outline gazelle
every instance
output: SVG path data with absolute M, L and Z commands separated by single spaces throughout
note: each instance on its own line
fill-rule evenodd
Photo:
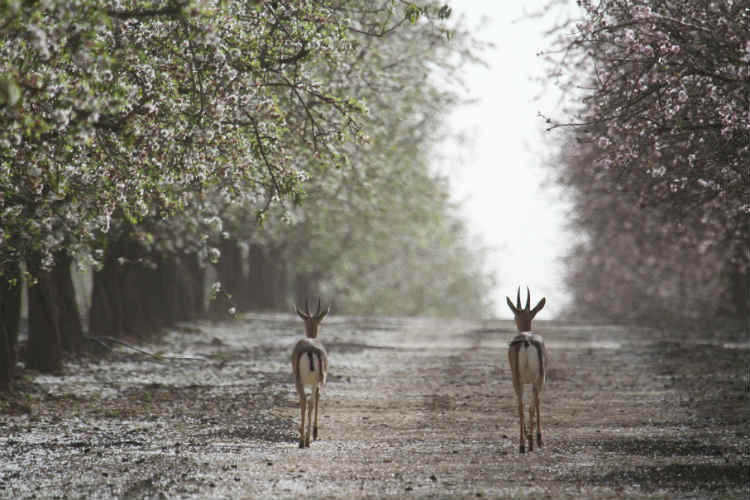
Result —
M 313 440 L 318 439 L 318 418 L 320 394 L 320 388 L 326 383 L 328 364 L 327 353 L 322 343 L 317 339 L 320 323 L 330 310 L 330 306 L 322 312 L 319 299 L 315 314 L 310 313 L 306 299 L 304 311 L 300 311 L 298 307 L 294 307 L 295 311 L 304 321 L 306 338 L 301 339 L 296 343 L 291 356 L 292 368 L 299 400 L 301 417 L 299 448 L 309 447 L 311 442 L 311 428 Z M 306 399 L 305 389 L 308 385 L 311 389 L 310 399 Z M 305 429 L 305 413 L 307 407 L 307 429 Z M 314 406 L 314 424 L 312 418 Z
M 545 345 L 542 337 L 532 332 L 531 322 L 536 315 L 544 306 L 547 298 L 542 298 L 534 308 L 530 310 L 530 292 L 527 287 L 527 295 L 525 308 L 521 307 L 520 287 L 519 286 L 515 307 L 510 298 L 506 297 L 508 305 L 512 311 L 519 333 L 510 343 L 508 353 L 512 377 L 513 386 L 517 397 L 520 422 L 520 454 L 525 452 L 525 437 L 528 436 L 529 451 L 533 451 L 534 447 L 533 437 L 534 423 L 536 414 L 536 435 L 538 447 L 542 447 L 542 438 L 540 404 L 540 397 L 545 382 L 547 358 Z M 528 431 L 525 426 L 523 396 L 525 384 L 532 384 L 533 400 L 529 409 L 530 423 Z

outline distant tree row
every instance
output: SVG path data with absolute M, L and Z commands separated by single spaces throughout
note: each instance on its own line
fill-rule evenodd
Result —
M 554 68 L 550 75 L 574 101 L 570 117 L 547 120 L 550 128 L 566 128 L 560 154 L 555 160 L 557 178 L 571 195 L 574 216 L 570 227 L 582 236 L 567 258 L 568 282 L 574 294 L 573 310 L 590 318 L 624 321 L 694 324 L 719 317 L 733 317 L 745 323 L 749 317 L 748 293 L 750 190 L 750 43 L 750 10 L 745 2 L 633 0 L 628 2 L 579 0 L 581 17 L 557 28 L 555 48 L 546 54 Z
M 45 2 L 0 2 L 0 229 L 0 388 L 8 388 L 16 361 L 21 282 L 29 284 L 29 332 L 24 361 L 28 367 L 50 372 L 61 369 L 64 352 L 79 352 L 91 336 L 143 334 L 163 326 L 208 315 L 220 319 L 247 309 L 287 309 L 292 301 L 321 294 L 333 300 L 340 312 L 390 314 L 481 314 L 487 312 L 490 281 L 483 271 L 481 251 L 470 248 L 465 229 L 448 197 L 446 182 L 429 170 L 430 146 L 440 137 L 442 118 L 458 101 L 437 86 L 436 73 L 455 79 L 462 64 L 472 61 L 470 35 L 449 23 L 450 9 L 440 4 L 391 0 L 374 6 L 363 0 L 306 2 L 54 1 Z M 88 315 L 79 316 L 70 268 L 95 269 Z M 209 266 L 217 276 L 216 283 L 206 275 Z

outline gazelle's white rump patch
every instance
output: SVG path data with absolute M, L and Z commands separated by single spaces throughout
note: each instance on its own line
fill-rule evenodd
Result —
M 305 386 L 314 386 L 320 384 L 325 384 L 325 374 L 322 369 L 321 364 L 321 356 L 315 352 L 309 351 L 301 354 L 299 361 L 299 374 L 301 383 Z
M 528 344 L 522 344 L 519 349 L 518 358 L 519 379 L 522 384 L 531 384 L 536 380 L 540 372 L 540 354 L 536 345 L 530 343 Z

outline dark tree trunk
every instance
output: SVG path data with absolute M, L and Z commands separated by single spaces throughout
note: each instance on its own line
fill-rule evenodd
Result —
M 80 352 L 83 340 L 83 332 L 80 314 L 76 300 L 75 289 L 73 283 L 71 271 L 72 258 L 66 254 L 59 254 L 55 266 L 51 274 L 57 287 L 58 309 L 58 322 L 60 330 L 61 344 L 64 349 L 70 352 Z
M 163 260 L 160 256 L 151 256 L 152 259 L 157 267 L 142 265 L 138 267 L 137 278 L 137 287 L 143 313 L 140 324 L 140 331 L 145 334 L 150 334 L 173 322 L 169 319 L 168 303 L 168 297 L 169 291 L 165 290 L 162 277 L 163 269 L 160 267 Z
M 123 328 L 126 334 L 141 336 L 147 333 L 148 323 L 148 314 L 147 295 L 151 294 L 150 286 L 146 286 L 146 275 L 145 270 L 138 260 L 143 256 L 139 252 L 139 244 L 135 241 L 126 237 L 121 239 L 117 247 L 117 256 L 125 259 L 119 270 L 121 278 L 119 296 L 122 301 L 123 319 Z
M 221 289 L 219 293 L 211 302 L 209 308 L 209 315 L 211 319 L 218 320 L 227 319 L 231 316 L 228 312 L 230 308 L 235 307 L 238 302 L 245 294 L 246 283 L 243 278 L 242 269 L 241 252 L 236 240 L 224 239 L 221 243 L 220 249 L 221 253 L 221 257 L 217 265 L 218 280 L 221 284 Z
M 155 287 L 159 290 L 161 309 L 159 316 L 163 324 L 173 324 L 177 322 L 194 320 L 202 316 L 204 309 L 203 303 L 204 289 L 203 269 L 199 265 L 197 254 L 184 254 L 182 255 L 172 255 L 161 258 L 159 262 L 157 283 Z
M 224 278 L 228 285 L 227 289 L 232 297 L 232 301 L 235 306 L 244 306 L 247 302 L 247 290 L 248 284 L 243 269 L 242 253 L 241 248 L 236 240 L 224 240 L 224 244 L 222 247 L 222 252 L 228 252 L 229 259 L 225 261 Z
M 187 321 L 203 317 L 205 314 L 205 269 L 201 267 L 199 258 L 197 254 L 189 254 L 181 257 L 179 261 L 178 270 L 183 284 L 180 288 L 179 306 L 181 311 L 180 318 L 182 320 Z
M 285 303 L 287 299 L 287 278 L 286 267 L 280 262 L 270 257 L 268 252 L 260 245 L 252 244 L 249 253 L 248 300 L 249 308 L 255 310 L 287 310 L 289 305 Z
M 0 392 L 7 392 L 11 387 L 16 361 L 16 347 L 19 327 L 21 303 L 21 273 L 18 261 L 4 256 L 0 256 L 2 271 L 0 275 Z
M 745 325 L 750 315 L 750 298 L 748 294 L 749 280 L 748 269 L 737 270 L 731 275 L 730 280 L 732 303 L 732 314 Z
M 131 240 L 126 236 L 122 236 L 110 242 L 102 269 L 94 273 L 89 332 L 93 335 L 120 337 L 127 333 L 140 333 L 144 319 L 144 294 L 150 293 L 142 279 L 143 272 L 142 267 L 138 262 L 139 256 L 137 242 Z
M 251 310 L 263 310 L 268 309 L 268 303 L 269 295 L 266 289 L 263 270 L 268 265 L 265 261 L 265 255 L 261 246 L 256 244 L 251 244 L 249 249 L 248 260 L 249 274 L 248 279 L 249 283 L 248 288 L 248 308 Z
M 14 358 L 13 354 L 14 348 L 11 344 L 5 325 L 4 322 L 0 322 L 0 393 L 9 391 L 14 373 Z
M 290 311 L 289 295 L 289 268 L 286 262 L 280 259 L 270 259 L 270 266 L 267 270 L 268 276 L 267 281 L 270 285 L 272 301 L 270 307 L 275 310 Z
M 141 336 L 148 335 L 161 328 L 179 321 L 196 319 L 204 314 L 204 274 L 196 253 L 182 256 L 146 255 L 135 241 L 123 238 L 111 244 L 103 268 L 94 274 L 90 320 L 90 331 L 95 335 L 121 336 L 126 333 Z
M 123 315 L 124 317 L 123 304 L 121 298 L 121 267 L 116 258 L 109 252 L 106 257 L 101 270 L 95 271 L 93 278 L 93 283 L 91 303 L 89 314 L 89 334 L 93 336 L 103 336 L 120 337 L 124 332 Z
M 160 258 L 157 271 L 157 285 L 161 298 L 162 308 L 159 312 L 160 320 L 165 324 L 170 325 L 182 320 L 181 314 L 180 297 L 186 284 L 186 280 L 184 279 L 180 270 L 179 257 L 172 255 Z
M 59 325 L 59 308 L 58 288 L 55 283 L 54 271 L 44 271 L 41 266 L 41 255 L 35 254 L 26 261 L 30 274 L 38 281 L 28 288 L 29 330 L 29 337 L 27 351 L 27 367 L 44 372 L 56 372 L 62 370 L 62 349 Z
M 89 316 L 92 335 L 121 336 L 125 334 L 144 336 L 179 321 L 192 320 L 203 316 L 205 309 L 204 303 L 205 285 L 204 269 L 200 267 L 198 254 L 174 255 L 148 254 L 137 241 L 125 236 L 110 242 L 103 268 L 94 274 L 91 311 Z

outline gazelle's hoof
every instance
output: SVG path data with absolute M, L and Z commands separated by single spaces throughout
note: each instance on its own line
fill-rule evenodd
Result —
M 526 453 L 525 452 L 525 445 L 521 444 L 520 447 L 519 452 L 522 454 Z
M 315 427 L 313 429 L 313 440 L 317 440 L 318 438 L 318 429 L 319 428 Z
M 542 446 L 542 438 L 541 433 L 538 433 L 537 436 L 537 444 L 540 449 Z
M 299 448 L 305 448 L 305 445 L 304 440 L 301 439 L 299 442 Z

